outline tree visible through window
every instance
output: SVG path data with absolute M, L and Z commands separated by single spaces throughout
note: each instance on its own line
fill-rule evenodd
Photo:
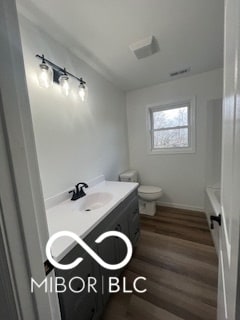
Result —
M 157 150 L 162 150 L 166 149 L 168 150 L 180 148 L 191 148 L 191 123 L 190 118 L 191 107 L 190 102 L 168 106 L 158 107 L 148 109 L 150 110 L 151 139 L 152 151 Z

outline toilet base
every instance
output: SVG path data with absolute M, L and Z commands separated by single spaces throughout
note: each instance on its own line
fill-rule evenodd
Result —
M 145 201 L 141 199 L 139 199 L 139 210 L 140 214 L 146 214 L 144 215 L 154 216 L 156 212 L 156 201 Z

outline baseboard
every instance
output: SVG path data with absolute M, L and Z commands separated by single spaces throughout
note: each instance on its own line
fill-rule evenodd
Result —
M 167 202 L 163 202 L 157 201 L 157 205 L 160 206 L 162 206 L 169 207 L 182 209 L 194 211 L 205 212 L 205 209 L 202 207 L 187 205 L 176 203 Z

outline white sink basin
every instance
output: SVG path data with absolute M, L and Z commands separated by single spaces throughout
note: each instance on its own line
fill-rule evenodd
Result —
M 113 198 L 113 196 L 111 193 L 105 192 L 98 192 L 90 194 L 89 194 L 85 196 L 85 197 L 81 199 L 80 208 L 79 206 L 80 211 L 90 211 L 98 209 L 104 206 L 110 202 Z

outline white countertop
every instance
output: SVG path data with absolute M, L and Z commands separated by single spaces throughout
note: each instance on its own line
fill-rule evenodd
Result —
M 50 236 L 59 231 L 71 231 L 75 233 L 83 239 L 116 207 L 134 190 L 138 187 L 138 183 L 124 182 L 102 181 L 91 187 L 84 189 L 87 195 L 98 192 L 107 192 L 112 194 L 113 198 L 103 207 L 90 211 L 82 211 L 79 209 L 85 197 L 82 198 L 75 201 L 71 201 L 70 198 L 57 204 L 46 210 L 48 227 Z M 55 241 L 52 246 L 52 255 L 56 261 L 60 261 L 76 244 L 72 238 L 66 237 L 62 237 Z

